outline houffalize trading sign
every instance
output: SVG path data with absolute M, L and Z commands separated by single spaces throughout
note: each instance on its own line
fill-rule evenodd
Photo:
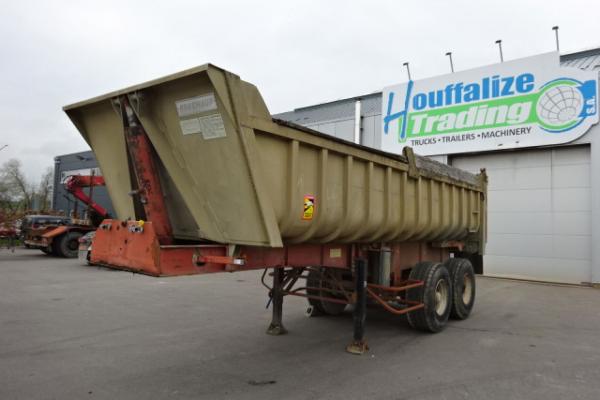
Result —
M 559 53 L 554 52 L 475 69 L 388 87 L 383 90 L 383 119 L 382 150 L 399 153 L 404 146 L 412 146 L 417 153 L 424 155 L 447 154 L 555 144 L 570 142 L 581 136 L 594 124 L 598 122 L 597 101 L 598 72 L 559 67 Z

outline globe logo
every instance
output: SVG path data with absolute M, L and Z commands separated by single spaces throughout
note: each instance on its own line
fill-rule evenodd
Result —
M 584 105 L 584 100 L 580 91 L 576 87 L 565 84 L 560 84 L 549 88 L 541 94 L 538 100 L 536 108 L 538 117 L 542 123 L 550 128 L 562 128 L 578 121 L 580 115 Z

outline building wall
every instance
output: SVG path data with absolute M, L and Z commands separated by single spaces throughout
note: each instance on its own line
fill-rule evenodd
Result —
M 453 155 L 450 160 L 453 166 L 475 173 L 485 166 L 489 178 L 488 193 L 488 243 L 484 260 L 484 270 L 487 275 L 580 284 L 592 282 L 592 235 L 591 222 L 590 148 L 587 144 L 539 149 L 525 149 L 513 151 L 498 151 L 472 155 Z
M 355 101 L 361 101 L 361 145 L 377 148 L 381 148 L 381 93 L 373 93 L 364 96 L 297 109 L 293 111 L 274 115 L 274 118 L 282 119 L 291 122 L 349 141 L 354 141 L 355 111 Z
M 78 153 L 63 155 L 55 157 L 54 187 L 52 204 L 55 211 L 63 211 L 67 216 L 75 207 L 75 198 L 66 191 L 63 184 L 63 179 L 70 175 L 89 175 L 94 168 L 96 175 L 101 175 L 94 155 L 92 151 L 88 151 Z M 94 187 L 93 192 L 93 200 L 108 210 L 111 215 L 115 215 L 113 207 L 105 187 Z M 77 207 L 80 213 L 86 208 L 80 201 Z M 89 193 L 89 189 L 84 189 L 85 193 Z

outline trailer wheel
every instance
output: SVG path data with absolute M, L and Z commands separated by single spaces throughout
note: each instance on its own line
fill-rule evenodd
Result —
M 444 264 L 448 267 L 453 288 L 453 295 L 452 308 L 450 317 L 454 319 L 464 320 L 468 317 L 474 305 L 475 299 L 476 289 L 474 269 L 470 261 L 464 258 L 449 258 Z
M 326 314 L 327 315 L 339 315 L 345 310 L 346 304 L 337 303 L 316 299 L 308 298 L 308 303 L 313 308 L 306 311 L 309 316 L 314 316 Z M 329 292 L 327 289 L 327 285 L 322 281 L 322 277 L 320 273 L 314 270 L 310 270 L 307 279 L 307 294 L 316 296 L 344 298 L 337 294 Z
M 82 236 L 82 232 L 67 232 L 67 233 L 55 238 L 52 243 L 53 247 L 53 251 L 56 255 L 67 258 L 76 258 L 78 255 L 78 250 L 79 244 L 78 239 Z
M 419 280 L 424 281 L 424 286 L 408 290 L 407 297 L 408 300 L 422 302 L 424 307 L 415 311 L 408 313 L 408 321 L 411 326 L 416 329 L 435 333 L 441 331 L 445 326 L 448 320 L 452 306 L 452 285 L 448 269 L 443 264 L 431 262 L 420 262 L 412 268 L 409 278 L 412 280 Z

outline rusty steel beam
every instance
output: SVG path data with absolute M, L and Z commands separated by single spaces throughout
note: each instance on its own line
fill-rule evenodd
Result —
M 421 281 L 407 281 L 399 286 L 387 286 L 369 283 L 367 288 L 372 288 L 385 291 L 394 292 L 400 292 L 409 289 L 423 286 L 425 282 Z
M 391 306 L 384 300 L 373 291 L 367 287 L 367 291 L 368 295 L 380 304 L 383 308 L 392 313 L 396 315 L 401 315 L 424 307 L 424 303 L 418 303 L 413 305 L 413 306 L 401 309 L 397 309 Z M 403 302 L 408 303 L 407 300 Z
M 127 147 L 138 184 L 137 194 L 144 209 L 146 220 L 152 221 L 160 244 L 169 245 L 173 243 L 173 231 L 167 211 L 167 206 L 162 191 L 156 159 L 155 151 L 144 128 L 138 119 L 129 103 L 127 96 L 121 96 L 119 100 L 125 133 Z

